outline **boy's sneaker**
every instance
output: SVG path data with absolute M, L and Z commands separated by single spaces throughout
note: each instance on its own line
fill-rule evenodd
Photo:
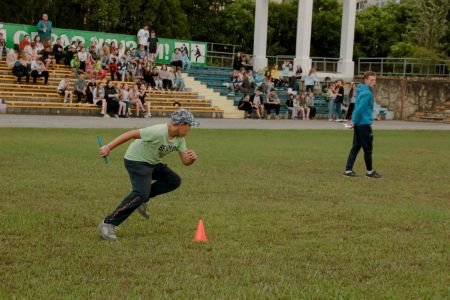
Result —
M 137 209 L 138 213 L 142 216 L 147 219 L 149 219 L 150 216 L 148 212 L 147 205 L 148 204 L 144 203 L 140 205 Z
M 115 226 L 111 224 L 105 223 L 103 220 L 99 225 L 99 230 L 101 235 L 103 239 L 107 240 L 116 241 L 117 239 L 115 233 L 117 226 Z
M 381 179 L 384 177 L 376 172 L 377 171 L 372 171 L 372 173 L 367 173 L 366 171 L 366 177 L 376 179 Z
M 352 171 L 345 171 L 343 174 L 344 177 L 355 177 L 357 176 L 356 173 L 351 170 Z

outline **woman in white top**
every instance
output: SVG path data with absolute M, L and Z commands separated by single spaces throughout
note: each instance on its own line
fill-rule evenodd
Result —
M 69 90 L 70 77 L 69 75 L 65 75 L 64 79 L 61 80 L 57 88 L 57 93 L 63 96 L 64 96 L 64 103 L 66 103 L 69 101 L 70 105 L 72 102 L 73 95 L 72 91 Z
M 77 55 L 80 62 L 80 69 L 84 71 L 86 71 L 86 66 L 87 54 L 84 47 L 82 47 L 78 53 Z
M 44 48 L 44 46 L 40 39 L 39 35 L 36 35 L 34 39 L 35 47 L 36 45 L 36 50 L 39 52 L 43 50 Z
M 121 58 L 125 53 L 125 49 L 126 51 L 125 47 L 124 42 L 120 42 L 122 43 L 119 43 L 118 50 L 118 57 Z
M 110 116 L 106 113 L 107 111 L 107 103 L 105 98 L 104 85 L 103 83 L 99 82 L 97 86 L 95 87 L 93 95 L 93 103 L 99 106 L 101 106 L 101 116 L 102 114 L 104 118 L 109 118 Z
M 133 86 L 129 91 L 129 99 L 131 103 L 131 105 L 135 104 L 136 108 L 136 115 L 138 118 L 140 114 L 140 110 L 145 111 L 140 99 L 139 98 L 140 94 L 139 89 L 137 85 L 133 85 Z
M 129 88 L 128 84 L 125 84 L 121 89 L 120 93 L 121 97 L 119 104 L 119 117 L 120 115 L 125 116 L 130 115 L 131 101 L 130 103 L 129 96 Z

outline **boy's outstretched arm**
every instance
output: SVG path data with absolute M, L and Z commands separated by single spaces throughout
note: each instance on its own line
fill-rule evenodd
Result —
M 100 148 L 100 156 L 103 157 L 107 156 L 113 149 L 122 144 L 130 140 L 131 139 L 139 139 L 140 137 L 140 132 L 137 128 L 136 130 L 132 130 L 125 133 L 119 136 L 107 144 Z

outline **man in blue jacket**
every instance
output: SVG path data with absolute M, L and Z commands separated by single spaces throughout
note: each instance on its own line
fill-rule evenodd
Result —
M 373 122 L 372 114 L 374 105 L 373 90 L 376 85 L 376 73 L 369 71 L 364 74 L 364 83 L 359 85 L 356 90 L 355 107 L 350 124 L 354 129 L 353 145 L 348 157 L 345 171 L 343 175 L 347 177 L 355 177 L 356 175 L 353 168 L 357 155 L 361 148 L 363 148 L 366 168 L 366 177 L 377 179 L 379 179 L 383 177 L 372 168 L 373 133 L 371 126 Z

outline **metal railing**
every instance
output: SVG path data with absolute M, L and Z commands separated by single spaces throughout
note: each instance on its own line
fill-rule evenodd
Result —
M 446 60 L 419 59 L 415 58 L 359 58 L 357 64 L 357 75 L 361 75 L 370 70 L 375 72 L 380 76 L 420 76 L 443 77 L 450 77 L 450 61 Z

